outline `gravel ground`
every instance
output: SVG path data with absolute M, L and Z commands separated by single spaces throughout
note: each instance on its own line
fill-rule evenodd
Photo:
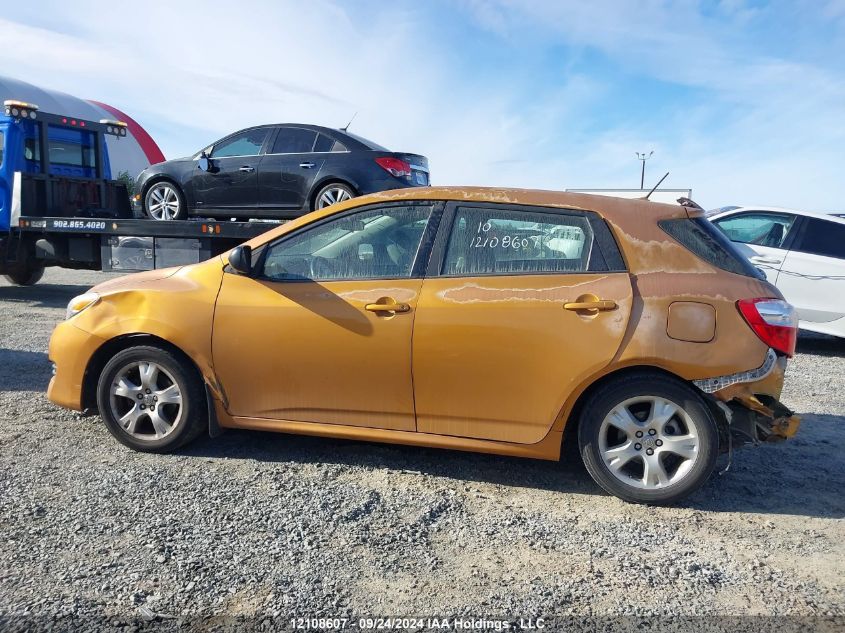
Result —
M 794 441 L 736 452 L 731 468 L 678 508 L 650 508 L 626 504 L 599 491 L 576 458 L 560 463 L 250 432 L 228 432 L 216 440 L 203 439 L 177 456 L 136 454 L 114 442 L 97 417 L 80 418 L 49 403 L 44 394 L 50 376 L 46 354 L 49 335 L 69 299 L 105 277 L 99 273 L 51 270 L 36 288 L 13 288 L 0 281 L 0 628 L 44 628 L 55 618 L 74 618 L 82 628 L 157 627 L 275 626 L 294 616 L 572 617 L 556 622 L 595 628 L 601 616 L 610 629 L 621 628 L 620 616 L 713 615 L 748 616 L 732 624 L 752 631 L 776 622 L 778 631 L 809 626 L 809 617 L 845 616 L 845 459 L 845 341 L 806 337 L 789 369 L 783 402 L 804 415 L 804 425 Z M 691 619 L 688 626 L 700 631 L 705 620 Z

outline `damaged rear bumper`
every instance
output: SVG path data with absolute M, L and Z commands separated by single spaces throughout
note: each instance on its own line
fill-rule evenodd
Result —
M 743 443 L 749 443 L 781 441 L 795 435 L 800 425 L 801 418 L 778 401 L 782 390 L 787 362 L 786 356 L 780 356 L 770 349 L 763 364 L 757 369 L 726 376 L 694 381 L 695 385 L 711 397 L 713 401 L 724 414 L 733 439 Z
M 797 433 L 801 421 L 800 417 L 776 400 L 766 396 L 751 396 L 747 398 L 733 400 L 725 404 L 730 412 L 727 416 L 729 425 L 733 439 L 745 443 L 756 443 L 761 441 L 772 442 L 782 441 L 791 437 Z

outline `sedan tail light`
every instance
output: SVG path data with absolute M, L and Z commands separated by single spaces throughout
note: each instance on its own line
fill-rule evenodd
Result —
M 411 167 L 409 163 L 403 160 L 393 157 L 380 157 L 375 159 L 376 163 L 395 177 L 411 177 Z
M 755 334 L 765 343 L 775 350 L 783 353 L 790 357 L 794 355 L 797 340 L 798 320 L 794 307 L 790 304 L 783 300 L 770 298 L 756 298 L 737 301 L 737 306 L 740 312 Z

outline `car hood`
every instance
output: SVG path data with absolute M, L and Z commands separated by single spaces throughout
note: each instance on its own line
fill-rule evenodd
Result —
M 143 284 L 164 279 L 171 277 L 184 267 L 179 265 L 178 267 L 173 267 L 147 271 L 131 274 L 108 280 L 93 287 L 90 291 L 102 294 L 106 294 L 129 289 L 134 289 Z

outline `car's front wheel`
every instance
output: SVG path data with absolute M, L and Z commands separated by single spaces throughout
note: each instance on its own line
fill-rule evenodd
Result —
M 100 413 L 108 429 L 119 442 L 139 451 L 161 453 L 174 450 L 196 438 L 204 429 L 205 400 L 203 386 L 195 369 L 186 361 L 168 350 L 145 345 L 128 348 L 117 353 L 105 366 L 100 376 L 97 389 L 97 400 Z
M 715 419 L 698 393 L 680 381 L 660 374 L 649 374 L 625 377 L 602 386 L 590 397 L 583 410 L 579 425 L 579 445 L 586 468 L 598 485 L 608 492 L 629 502 L 653 504 L 668 504 L 676 502 L 699 489 L 707 480 L 715 467 L 718 451 L 718 433 Z
M 144 197 L 144 209 L 147 216 L 154 220 L 183 220 L 187 218 L 187 208 L 183 194 L 174 183 L 166 181 L 159 181 L 150 186 Z

